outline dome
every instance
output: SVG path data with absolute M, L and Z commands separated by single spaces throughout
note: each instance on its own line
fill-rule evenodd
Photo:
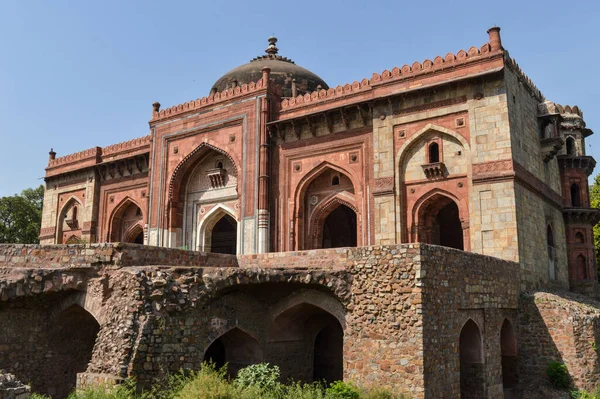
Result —
M 211 92 L 220 92 L 240 85 L 258 81 L 262 78 L 262 68 L 267 67 L 271 68 L 270 77 L 276 85 L 282 86 L 283 91 L 283 97 L 292 97 L 292 80 L 295 79 L 296 83 L 297 94 L 302 94 L 314 91 L 319 87 L 323 89 L 329 89 L 328 85 L 318 76 L 310 71 L 297 65 L 291 60 L 278 54 L 278 49 L 275 45 L 278 39 L 272 36 L 269 40 L 269 47 L 264 51 L 268 54 L 252 59 L 249 63 L 240 66 L 228 72 L 219 79 L 211 88 Z

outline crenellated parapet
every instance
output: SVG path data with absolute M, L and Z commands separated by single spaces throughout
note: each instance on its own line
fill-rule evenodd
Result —
M 131 151 L 150 144 L 152 138 L 151 134 L 143 137 L 137 138 L 108 146 L 102 148 L 102 156 L 115 155 L 120 153 L 125 152 Z
M 281 104 L 282 112 L 307 105 L 331 100 L 341 98 L 369 90 L 376 86 L 398 81 L 410 79 L 442 71 L 446 72 L 447 70 L 471 63 L 483 60 L 493 55 L 504 53 L 501 48 L 493 50 L 489 42 L 478 48 L 473 46 L 467 50 L 461 50 L 456 53 L 448 53 L 445 57 L 437 56 L 433 60 L 427 59 L 421 63 L 417 61 L 410 65 L 406 64 L 401 67 L 395 67 L 389 71 L 387 69 L 380 73 L 374 73 L 370 79 L 364 79 L 359 82 L 357 81 L 343 85 L 339 85 L 335 88 L 323 89 L 297 96 L 293 98 L 283 100 Z
M 520 80 L 528 89 L 532 94 L 534 96 L 540 101 L 544 101 L 545 97 L 533 82 L 522 70 L 514 58 L 511 58 L 507 52 L 505 52 L 505 65 L 507 66 L 516 73 Z
M 249 94 L 262 90 L 266 86 L 262 79 L 256 82 L 252 82 L 248 84 L 243 84 L 234 88 L 225 90 L 224 91 L 212 93 L 208 96 L 203 97 L 161 110 L 157 107 L 154 108 L 153 114 L 151 122 L 154 122 L 163 119 L 182 114 L 189 111 L 201 109 L 231 100 L 236 98 L 240 98 Z
M 85 160 L 94 159 L 98 156 L 101 151 L 101 147 L 94 147 L 89 149 L 49 160 L 48 164 L 48 168 L 50 168 L 58 166 L 77 162 Z

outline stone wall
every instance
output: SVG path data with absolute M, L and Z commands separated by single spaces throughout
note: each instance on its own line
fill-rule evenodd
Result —
M 0 369 L 0 399 L 25 399 L 29 398 L 31 390 L 29 386 L 22 383 L 16 379 L 14 375 L 5 373 Z
M 525 385 L 531 385 L 531 382 L 545 379 L 546 368 L 553 361 L 564 362 L 576 387 L 580 389 L 594 390 L 600 383 L 600 355 L 597 348 L 600 344 L 600 303 L 583 296 L 572 293 L 556 293 L 539 292 L 522 294 L 520 302 L 519 315 L 520 332 L 519 337 L 519 366 Z

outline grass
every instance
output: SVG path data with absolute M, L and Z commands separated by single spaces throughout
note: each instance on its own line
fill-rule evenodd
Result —
M 362 399 L 409 399 L 409 397 L 401 394 L 395 394 L 388 390 L 379 388 L 373 390 L 359 389 L 352 385 L 338 382 L 329 388 L 319 383 L 303 383 L 292 381 L 286 384 L 272 384 L 262 388 L 260 384 L 240 384 L 227 378 L 226 369 L 217 370 L 211 365 L 203 364 L 198 371 L 190 373 L 181 372 L 169 377 L 158 383 L 150 390 L 142 392 L 136 392 L 134 380 L 128 380 L 122 385 L 108 388 L 104 387 L 95 387 L 77 391 L 70 394 L 69 399 L 258 399 Z M 35 394 L 30 399 L 51 399 L 46 396 Z M 350 392 L 355 392 L 355 396 L 346 396 Z

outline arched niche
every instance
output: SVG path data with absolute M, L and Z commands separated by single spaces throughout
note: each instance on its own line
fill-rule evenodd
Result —
M 235 377 L 239 370 L 250 365 L 263 362 L 263 352 L 258 340 L 240 328 L 235 327 L 225 333 L 214 340 L 206 349 L 204 355 L 204 361 L 214 363 L 216 367 L 220 369 L 227 364 L 227 371 L 230 377 Z
M 464 226 L 465 224 L 464 219 L 469 217 L 458 207 L 461 205 L 457 198 L 451 196 L 449 193 L 438 190 L 434 190 L 421 198 L 415 205 L 413 212 L 413 225 L 411 228 L 414 242 L 421 242 L 449 247 L 462 250 L 467 249 L 469 238 L 468 230 Z
M 464 325 L 460 332 L 459 341 L 460 377 L 461 399 L 474 399 L 484 397 L 485 382 L 484 363 L 483 345 L 481 332 L 478 325 L 470 318 Z
M 83 213 L 83 207 L 80 201 L 75 197 L 70 197 L 65 203 L 61 209 L 60 214 L 59 212 L 57 227 L 58 225 L 56 242 L 59 244 L 63 243 L 66 244 L 76 244 L 81 242 L 81 232 L 82 224 L 81 217 Z
M 327 219 L 337 208 L 342 207 L 333 217 L 339 217 L 350 230 L 352 236 L 343 241 L 346 246 L 352 246 L 361 245 L 362 241 L 360 231 L 360 212 L 357 204 L 356 189 L 352 176 L 345 171 L 335 166 L 327 164 L 322 164 L 309 173 L 299 185 L 296 197 L 295 228 L 297 235 L 294 243 L 298 249 L 306 249 L 323 248 L 324 227 L 328 226 Z
M 119 242 L 143 243 L 143 214 L 140 206 L 132 199 L 127 197 L 114 209 L 109 221 L 108 242 Z M 139 242 L 140 238 L 142 242 Z
M 206 216 L 203 211 L 217 204 L 223 204 L 227 202 L 234 202 L 238 200 L 238 169 L 235 161 L 228 152 L 204 142 L 188 155 L 176 168 L 171 179 L 168 224 L 174 240 L 169 245 L 174 246 L 179 246 L 189 249 L 197 249 L 200 231 L 197 227 Z M 237 210 L 230 212 L 233 218 L 237 220 Z
M 50 327 L 49 336 L 49 344 L 55 354 L 47 359 L 45 366 L 54 377 L 48 383 L 48 394 L 55 398 L 65 398 L 74 390 L 78 373 L 85 372 L 92 357 L 93 350 L 101 327 L 93 315 L 77 304 L 73 304 L 57 314 Z
M 240 253 L 240 228 L 233 209 L 223 204 L 216 204 L 211 210 L 201 217 L 197 230 L 195 245 L 196 250 L 204 252 L 213 252 L 231 254 L 236 254 Z
M 500 336 L 501 354 L 502 376 L 503 386 L 505 397 L 508 397 L 508 393 L 514 391 L 518 384 L 519 379 L 517 349 L 517 343 L 514 329 L 512 323 L 506 318 L 502 324 Z
M 267 348 L 269 360 L 280 367 L 283 380 L 290 378 L 306 382 L 317 381 L 331 382 L 343 379 L 343 340 L 344 334 L 342 326 L 336 316 L 323 308 L 313 303 L 299 302 L 280 312 L 274 319 L 268 333 Z

